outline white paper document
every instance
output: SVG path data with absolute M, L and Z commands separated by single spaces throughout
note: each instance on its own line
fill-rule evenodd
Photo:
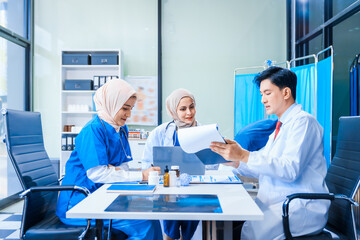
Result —
M 218 130 L 217 124 L 211 124 L 209 125 L 205 125 L 194 127 L 187 128 L 183 128 L 178 130 L 178 139 L 181 147 L 185 152 L 190 153 L 195 153 L 207 148 L 211 145 L 211 142 L 219 142 L 226 143 Z
M 234 175 L 193 175 L 192 174 L 190 183 L 238 183 L 238 184 L 243 182 L 236 176 Z

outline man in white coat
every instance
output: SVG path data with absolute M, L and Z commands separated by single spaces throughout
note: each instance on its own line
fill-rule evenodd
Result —
M 312 115 L 302 110 L 302 106 L 295 103 L 297 77 L 292 71 L 278 67 L 270 67 L 255 78 L 255 83 L 260 87 L 261 99 L 268 115 L 275 114 L 278 118 L 276 130 L 270 135 L 266 146 L 258 151 L 250 152 L 245 150 L 234 141 L 226 139 L 227 144 L 213 142 L 210 148 L 221 155 L 227 160 L 237 162 L 238 170 L 243 175 L 257 177 L 259 181 L 259 189 L 256 202 L 264 214 L 264 221 L 246 221 L 242 229 L 241 239 L 261 240 L 272 239 L 285 239 L 282 224 L 282 204 L 287 195 L 300 192 L 311 193 L 327 193 L 328 189 L 324 181 L 327 170 L 327 166 L 323 151 L 323 129 Z M 293 236 L 309 234 L 315 234 L 321 231 L 327 222 L 327 213 L 330 202 L 326 200 L 314 201 L 313 200 L 293 200 L 290 207 L 290 229 Z

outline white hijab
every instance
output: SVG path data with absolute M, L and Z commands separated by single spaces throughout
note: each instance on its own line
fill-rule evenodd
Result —
M 175 90 L 166 98 L 166 106 L 168 115 L 173 118 L 173 119 L 175 123 L 178 128 L 191 127 L 196 125 L 195 117 L 193 121 L 193 122 L 189 124 L 182 121 L 180 119 L 177 113 L 177 108 L 179 104 L 181 99 L 185 97 L 190 97 L 193 101 L 195 107 L 196 105 L 195 98 L 191 92 L 185 89 L 180 88 Z
M 133 96 L 136 96 L 136 92 L 131 85 L 127 82 L 123 80 L 119 79 L 114 79 L 109 81 L 97 90 L 94 96 L 94 101 L 97 113 L 100 119 L 105 121 L 115 128 L 116 131 L 118 132 L 120 128 L 113 119 L 117 113 L 123 106 L 128 99 Z

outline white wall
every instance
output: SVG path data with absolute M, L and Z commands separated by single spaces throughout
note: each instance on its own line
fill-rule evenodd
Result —
M 183 87 L 192 91 L 197 99 L 197 119 L 202 123 L 218 123 L 223 136 L 233 138 L 233 105 L 234 89 L 233 70 L 237 67 L 260 65 L 268 58 L 280 62 L 286 59 L 286 0 L 267 1 L 263 0 L 163 0 L 163 39 L 163 121 L 169 120 L 165 110 L 164 101 L 168 94 L 176 88 Z M 124 54 L 124 75 L 157 75 L 157 0 L 151 0 L 35 0 L 34 110 L 42 113 L 46 147 L 50 157 L 60 157 L 60 50 L 65 49 L 122 49 Z
M 234 81 L 233 70 L 237 67 L 255 66 L 262 65 L 267 58 L 281 62 L 286 60 L 286 5 L 285 0 L 268 1 L 264 0 L 225 0 L 183 0 L 179 1 L 173 0 L 167 0 L 163 5 L 163 102 L 169 93 L 176 88 L 183 87 L 192 91 L 197 101 L 197 119 L 202 123 L 218 123 L 221 133 L 228 138 L 233 138 L 234 124 Z M 165 111 L 162 116 L 167 117 Z
M 137 75 L 153 76 L 157 74 L 157 0 L 49 0 L 35 0 L 35 21 L 34 92 L 34 110 L 42 112 L 42 118 L 45 146 L 50 157 L 59 158 L 60 154 L 60 132 L 61 128 L 60 113 L 60 81 L 61 50 L 80 49 L 122 49 L 124 62 L 124 75 Z

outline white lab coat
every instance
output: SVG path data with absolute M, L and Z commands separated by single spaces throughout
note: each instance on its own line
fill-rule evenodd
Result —
M 153 162 L 153 147 L 156 146 L 174 146 L 173 139 L 174 132 L 176 131 L 176 125 L 172 120 L 171 122 L 167 122 L 160 125 L 153 130 L 150 134 L 146 142 L 145 148 L 143 153 L 142 162 L 142 169 L 146 169 L 150 167 Z
M 241 173 L 259 177 L 259 189 L 257 197 L 255 201 L 264 214 L 264 221 L 246 221 L 242 230 L 242 239 L 256 240 L 277 239 L 284 239 L 282 220 L 282 205 L 287 195 L 300 192 L 309 193 L 327 193 L 328 189 L 324 181 L 327 170 L 327 166 L 323 151 L 323 129 L 313 116 L 302 110 L 301 105 L 293 104 L 280 118 L 282 125 L 276 138 L 274 141 L 274 133 L 271 134 L 265 147 L 258 151 L 251 152 L 247 164 L 241 163 L 238 169 Z M 325 225 L 327 221 L 327 213 L 330 203 L 328 200 L 297 200 L 292 201 L 290 205 L 290 229 L 293 236 L 297 236 L 307 234 L 319 232 Z

